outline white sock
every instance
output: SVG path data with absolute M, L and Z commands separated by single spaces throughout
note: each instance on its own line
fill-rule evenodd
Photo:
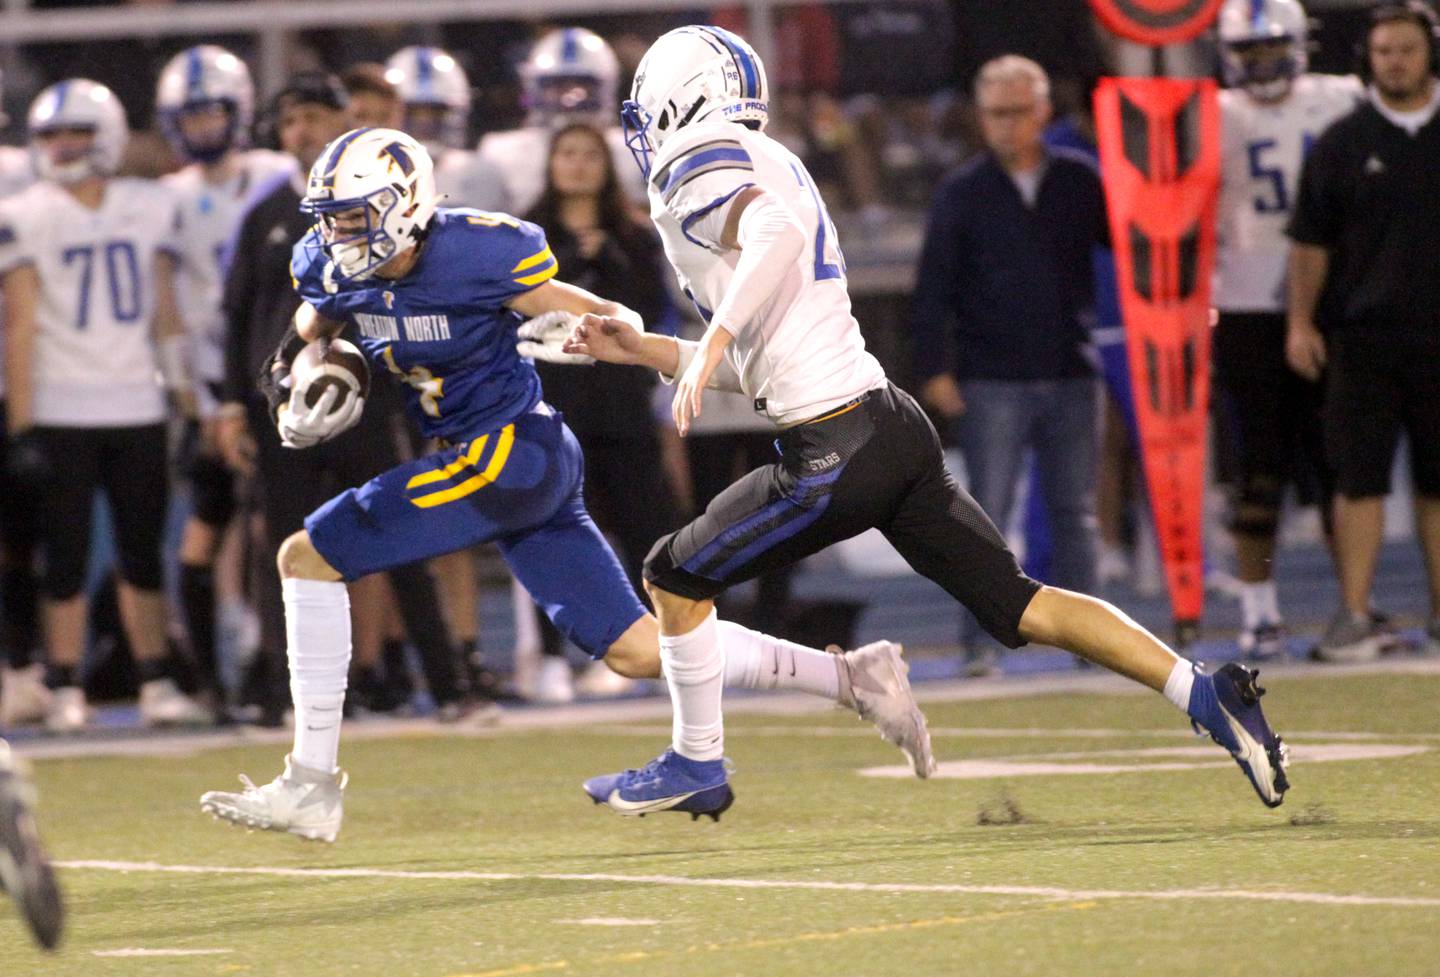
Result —
M 721 705 L 725 673 L 725 658 L 719 638 L 716 615 L 713 610 L 700 625 L 687 634 L 675 636 L 661 634 L 659 639 L 661 663 L 671 697 L 673 713 L 672 746 L 677 753 L 692 760 L 716 760 L 723 756 L 723 721 Z
M 1278 624 L 1281 620 L 1278 608 L 1278 597 L 1274 579 L 1258 582 L 1242 582 L 1240 587 L 1243 627 L 1254 628 L 1266 623 Z
M 1180 658 L 1175 664 L 1165 684 L 1163 694 L 1168 700 L 1183 712 L 1188 713 L 1191 695 L 1195 677 L 1192 662 Z
M 725 662 L 725 686 L 730 687 L 756 689 L 794 688 L 835 701 L 840 701 L 840 688 L 838 656 L 758 632 L 728 621 L 718 621 L 718 627 L 722 640 Z
M 337 769 L 338 747 L 351 652 L 351 624 L 347 586 L 343 583 L 288 578 L 282 581 L 291 687 L 295 716 L 293 760 L 306 767 L 332 772 Z

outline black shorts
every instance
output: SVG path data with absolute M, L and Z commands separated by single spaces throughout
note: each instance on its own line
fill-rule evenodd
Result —
M 222 530 L 229 524 L 237 509 L 235 475 L 220 456 L 198 445 L 187 464 L 185 473 L 191 485 L 193 517 L 216 530 Z
M 167 435 L 164 423 L 130 427 L 98 428 L 36 427 L 50 470 L 40 502 L 45 594 L 53 600 L 67 600 L 81 592 L 89 556 L 94 492 L 104 488 L 114 523 L 121 578 L 140 590 L 160 590 L 162 583 L 161 550 L 168 500 Z
M 1414 489 L 1423 496 L 1440 498 L 1440 369 L 1440 345 L 1398 337 L 1341 336 L 1335 337 L 1330 344 L 1325 409 L 1327 455 L 1337 475 L 1337 491 L 1349 498 L 1387 496 L 1399 435 L 1406 433 L 1410 451 Z
M 727 587 L 790 564 L 869 529 L 878 527 L 915 570 L 936 582 L 974 613 L 984 628 L 1008 647 L 1020 646 L 1019 619 L 1040 585 L 1024 574 L 989 518 L 945 469 L 938 434 L 911 396 L 891 384 L 821 419 L 784 430 L 777 439 L 780 461 L 751 472 L 712 500 L 702 516 L 656 543 L 645 564 L 645 579 L 665 591 L 696 600 L 711 599 Z
M 1322 415 L 1324 385 L 1305 380 L 1288 367 L 1285 356 L 1286 320 L 1282 313 L 1221 313 L 1214 335 L 1215 411 L 1222 471 L 1242 503 L 1253 494 L 1275 497 L 1277 503 L 1286 485 L 1293 485 L 1301 505 L 1326 504 L 1333 490 L 1333 479 L 1326 459 Z

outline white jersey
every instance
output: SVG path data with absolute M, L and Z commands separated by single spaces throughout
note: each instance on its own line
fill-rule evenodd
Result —
M 1233 312 L 1280 312 L 1286 307 L 1286 266 L 1289 244 L 1285 231 L 1295 202 L 1303 160 L 1310 146 L 1332 122 L 1351 111 L 1364 94 L 1359 80 L 1351 76 L 1308 74 L 1297 78 L 1288 97 L 1274 104 L 1262 104 L 1237 87 L 1220 92 L 1222 136 L 1221 184 L 1217 215 L 1218 247 L 1214 294 L 1217 309 Z
M 523 216 L 535 205 L 544 190 L 550 146 L 554 130 L 544 126 L 532 126 L 486 134 L 479 145 L 479 153 L 502 172 L 510 201 L 510 213 Z M 642 176 L 625 144 L 623 131 L 618 127 L 610 127 L 605 133 L 620 186 L 625 195 L 639 207 L 646 200 L 646 190 Z
M 33 183 L 35 178 L 32 158 L 29 151 L 18 147 L 0 146 L 0 199 L 6 198 L 20 192 Z M 0 400 L 4 399 L 6 382 L 4 366 L 5 358 L 5 330 L 0 327 Z
M 196 379 L 215 383 L 223 378 L 225 323 L 221 306 L 230 245 L 255 190 L 298 168 L 291 156 L 259 149 L 240 153 L 236 160 L 236 172 L 222 183 L 209 182 L 201 165 L 195 163 L 161 179 L 174 195 L 179 213 L 179 228 L 176 243 L 181 257 L 176 287 L 180 312 L 191 338 L 189 356 Z
M 851 309 L 844 262 L 835 229 L 808 171 L 797 157 L 777 141 L 734 123 L 715 121 L 689 126 L 671 137 L 654 160 L 649 187 L 651 214 L 680 283 L 707 321 L 728 290 L 740 254 L 698 237 L 698 222 L 750 185 L 762 188 L 791 208 L 807 234 L 806 244 L 772 297 L 727 347 L 724 355 L 739 377 L 740 387 L 760 412 L 782 425 L 813 418 L 884 384 L 886 376 L 878 361 L 868 352 Z
M 55 183 L 41 182 L 0 203 L 0 273 L 30 263 L 36 270 L 40 284 L 33 355 L 33 416 L 36 424 L 72 427 L 126 426 L 162 422 L 165 410 L 152 332 L 156 256 L 163 251 L 175 257 L 176 204 L 169 190 L 153 180 L 110 179 L 100 206 L 92 211 Z
M 434 157 L 436 188 L 444 196 L 443 207 L 467 207 L 490 212 L 513 213 L 504 173 L 493 162 L 476 152 L 447 147 Z

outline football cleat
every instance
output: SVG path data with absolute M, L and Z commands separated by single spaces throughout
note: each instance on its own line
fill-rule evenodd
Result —
M 82 690 L 74 685 L 53 689 L 44 723 L 47 730 L 54 733 L 69 733 L 84 730 L 89 722 L 90 712 Z
M 908 665 L 903 658 L 901 646 L 887 641 L 879 641 L 839 655 L 843 674 L 848 681 L 842 682 L 841 695 L 842 703 L 856 709 L 859 716 L 874 723 L 882 738 L 900 749 L 908 759 L 917 777 L 928 778 L 936 769 L 927 722 L 913 696 L 908 680 Z
M 241 793 L 214 791 L 205 793 L 200 800 L 201 810 L 216 817 L 247 828 L 288 832 L 310 840 L 333 842 L 337 836 L 343 816 L 343 792 L 349 777 L 343 770 L 332 774 L 306 767 L 287 755 L 284 772 L 272 782 L 258 787 L 245 775 L 239 775 L 245 790 Z
M 1189 711 L 1196 730 L 1208 733 L 1214 741 L 1229 751 L 1252 784 L 1263 803 L 1272 808 L 1280 806 L 1289 787 L 1286 771 L 1288 764 L 1288 748 L 1269 726 L 1258 701 L 1265 691 L 1255 683 L 1259 673 L 1232 661 L 1208 676 L 1197 671 Z
M 728 784 L 727 760 L 697 761 L 681 756 L 672 749 L 668 749 L 644 767 L 592 778 L 584 782 L 583 788 L 596 804 L 605 804 L 623 816 L 637 816 L 664 811 L 690 812 L 693 821 L 704 815 L 716 821 L 733 804 L 734 794 Z
M 42 722 L 49 713 L 52 697 L 51 692 L 44 683 L 44 667 L 38 663 L 23 668 L 15 669 L 5 668 L 3 674 L 3 680 L 0 684 L 0 728 L 8 728 L 20 725 Z
M 172 679 L 166 678 L 143 683 L 140 690 L 139 709 L 142 722 L 149 727 L 202 726 L 215 725 L 215 715 L 199 702 L 183 693 Z
M 14 899 L 38 943 L 46 949 L 54 949 L 59 941 L 63 923 L 63 904 L 54 871 L 40 842 L 31 811 L 34 799 L 34 789 L 15 767 L 7 744 L 0 742 L 0 887 Z

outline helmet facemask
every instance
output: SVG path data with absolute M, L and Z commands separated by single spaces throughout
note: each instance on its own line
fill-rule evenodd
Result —
M 318 216 L 322 248 L 335 266 L 335 280 L 342 282 L 360 281 L 372 277 L 380 267 L 415 244 L 415 240 L 397 241 L 387 228 L 388 220 L 406 201 L 393 187 L 383 187 L 364 197 L 343 200 L 319 201 L 308 198 L 302 203 L 301 210 Z
M 171 143 L 182 151 L 187 158 L 202 163 L 214 163 L 240 144 L 240 124 L 238 108 L 233 100 L 220 98 L 191 101 L 176 110 L 161 112 L 161 123 Z M 186 119 L 212 114 L 217 110 L 224 111 L 224 125 L 214 135 L 187 133 Z
M 37 144 L 34 148 L 35 169 L 43 179 L 64 185 L 77 183 L 90 178 L 107 175 L 100 150 L 96 127 L 77 126 L 58 126 L 36 130 L 33 134 Z M 89 137 L 84 145 L 76 144 L 72 149 L 51 145 L 52 139 L 80 135 Z
M 1286 34 L 1273 37 L 1233 42 L 1225 45 L 1228 73 L 1232 80 L 1259 102 L 1275 102 L 1288 96 L 1294 81 L 1305 70 L 1301 58 L 1296 55 L 1297 45 L 1295 39 Z

